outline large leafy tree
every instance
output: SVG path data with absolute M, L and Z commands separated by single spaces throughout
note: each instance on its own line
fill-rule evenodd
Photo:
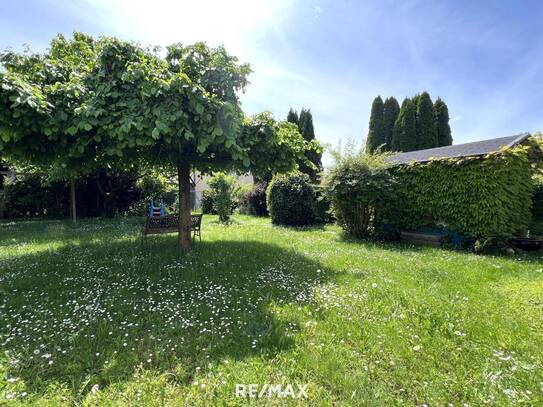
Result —
M 381 96 L 377 96 L 373 101 L 371 110 L 368 135 L 366 142 L 366 152 L 371 154 L 375 152 L 378 148 L 386 143 L 384 129 L 383 117 L 384 105 Z
M 94 62 L 100 50 L 100 43 L 86 35 L 77 32 L 71 40 L 58 36 L 52 40 L 49 50 L 43 54 L 35 54 L 27 50 L 21 54 L 9 51 L 0 54 L 0 62 L 3 68 L 0 72 L 0 152 L 10 163 L 32 168 L 38 172 L 46 172 L 51 178 L 72 180 L 72 213 L 75 220 L 75 194 L 74 179 L 93 170 L 103 163 L 101 150 L 92 132 L 96 119 L 90 121 L 83 118 L 78 108 L 87 96 L 89 92 L 86 81 L 94 66 Z
M 434 106 L 437 135 L 438 147 L 452 145 L 453 140 L 452 139 L 451 129 L 449 123 L 449 115 L 448 108 L 444 101 L 440 98 L 438 98 L 435 103 Z
M 400 151 L 404 152 L 416 150 L 417 149 L 416 118 L 416 108 L 413 102 L 409 98 L 405 98 L 402 103 L 400 112 L 394 126 L 392 146 L 392 151 Z
M 385 100 L 383 112 L 383 129 L 385 141 L 384 151 L 392 151 L 392 145 L 393 133 L 394 125 L 399 115 L 400 107 L 397 100 L 393 97 L 390 97 Z
M 204 172 L 224 169 L 246 171 L 259 166 L 272 157 L 268 154 L 254 155 L 250 150 L 259 146 L 260 139 L 247 138 L 243 129 L 243 117 L 237 93 L 245 88 L 250 68 L 227 53 L 223 47 L 211 48 L 202 43 L 186 46 L 177 44 L 167 47 L 165 54 L 113 38 L 94 39 L 77 33 L 72 40 L 56 39 L 48 55 L 35 57 L 39 69 L 27 69 L 28 59 L 15 54 L 11 56 L 15 68 L 2 75 L 0 134 L 3 141 L 0 147 L 15 157 L 44 164 L 59 163 L 67 168 L 74 163 L 74 168 L 91 167 L 113 160 L 130 165 L 134 163 L 144 164 L 176 173 L 179 183 L 179 246 L 183 251 L 190 250 L 190 173 L 194 168 Z M 58 55 L 52 51 L 57 40 L 65 43 Z M 65 79 L 57 86 L 57 69 L 64 73 Z M 294 163 L 292 154 L 284 157 L 285 163 Z M 65 66 L 70 63 L 71 73 Z
M 417 145 L 417 150 L 433 148 L 438 146 L 436 122 L 433 102 L 428 92 L 424 92 L 416 96 L 416 123 Z
M 309 151 L 322 155 L 322 148 L 316 140 L 307 141 L 301 135 L 296 124 L 286 121 L 276 121 L 269 112 L 264 112 L 245 119 L 242 128 L 242 143 L 246 146 L 248 157 L 251 163 L 250 168 L 252 173 L 257 181 L 269 182 L 274 174 L 288 172 L 301 164 L 315 172 L 317 169 L 314 163 L 306 156 Z

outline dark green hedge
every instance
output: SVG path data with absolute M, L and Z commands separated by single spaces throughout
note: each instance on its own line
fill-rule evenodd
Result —
M 532 196 L 534 188 L 533 177 L 535 169 L 531 162 L 534 145 L 530 145 L 507 149 L 481 157 L 435 160 L 421 164 L 415 163 L 396 167 L 392 170 L 397 180 L 395 198 L 389 203 L 386 216 L 389 222 L 403 229 L 415 229 L 425 226 L 433 226 L 440 225 L 463 234 L 476 237 L 497 234 L 511 234 L 526 231 L 531 218 Z
M 283 174 L 274 176 L 267 189 L 267 206 L 271 217 L 272 223 L 277 224 L 297 226 L 309 225 L 315 222 L 314 203 L 315 205 L 315 192 L 308 175 L 300 173 L 293 173 L 289 174 Z
M 543 178 L 539 177 L 535 181 L 535 186 L 533 198 L 533 204 L 532 211 L 533 219 L 537 221 L 543 220 Z

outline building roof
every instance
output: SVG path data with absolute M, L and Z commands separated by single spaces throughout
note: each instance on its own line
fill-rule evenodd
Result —
M 418 162 L 426 162 L 432 159 L 464 157 L 473 156 L 481 156 L 490 153 L 499 151 L 503 147 L 512 147 L 521 144 L 529 137 L 529 133 L 523 133 L 518 135 L 491 139 L 468 143 L 448 146 L 408 152 L 396 154 L 390 157 L 390 161 L 395 164 L 405 164 L 413 161 Z

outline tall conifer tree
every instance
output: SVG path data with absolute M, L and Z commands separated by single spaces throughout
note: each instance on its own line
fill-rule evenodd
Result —
M 400 107 L 397 100 L 394 97 L 390 97 L 385 100 L 384 106 L 383 119 L 383 129 L 385 141 L 385 147 L 382 149 L 385 151 L 392 151 L 392 145 L 393 133 L 394 125 L 399 115 Z
M 442 99 L 438 98 L 434 105 L 434 109 L 436 117 L 436 122 L 438 145 L 439 147 L 444 146 L 452 145 L 452 137 L 451 130 L 449 124 L 449 118 L 448 107 Z
M 433 103 L 428 92 L 424 92 L 416 97 L 416 123 L 417 145 L 418 150 L 433 148 L 438 146 L 436 120 Z
M 372 103 L 372 107 L 370 116 L 369 129 L 367 138 L 366 143 L 366 152 L 372 154 L 380 146 L 386 143 L 384 131 L 383 115 L 384 109 L 384 105 L 381 96 L 377 96 Z
M 416 130 L 416 108 L 413 102 L 408 98 L 404 98 L 398 117 L 395 123 L 393 132 L 392 149 L 394 151 L 399 151 L 403 152 L 412 151 L 417 149 Z
M 315 140 L 315 136 L 313 120 L 311 110 L 309 109 L 302 108 L 300 112 L 298 123 L 299 130 L 305 140 L 310 141 Z M 318 175 L 322 170 L 322 154 L 314 151 L 311 151 L 306 153 L 306 157 L 316 166 L 317 170 L 309 168 L 303 163 L 299 163 L 300 171 L 309 175 L 313 182 L 318 182 Z
M 290 108 L 290 109 L 287 116 L 287 120 L 288 122 L 296 124 L 298 127 L 299 123 L 299 119 L 297 111 L 292 108 Z

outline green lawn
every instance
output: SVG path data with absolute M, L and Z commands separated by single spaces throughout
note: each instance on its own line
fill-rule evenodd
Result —
M 187 256 L 178 255 L 175 235 L 151 236 L 143 248 L 137 239 L 142 219 L 86 220 L 75 225 L 59 221 L 2 222 L 0 231 L 0 405 L 7 402 L 49 405 L 236 405 L 240 404 L 383 405 L 472 405 L 543 404 L 543 257 L 539 256 L 512 258 L 486 257 L 452 251 L 346 240 L 337 227 L 295 229 L 272 227 L 268 219 L 236 216 L 231 226 L 218 225 L 214 217 L 204 216 L 202 239 Z M 235 397 L 235 384 L 307 384 L 308 399 L 255 399 Z

